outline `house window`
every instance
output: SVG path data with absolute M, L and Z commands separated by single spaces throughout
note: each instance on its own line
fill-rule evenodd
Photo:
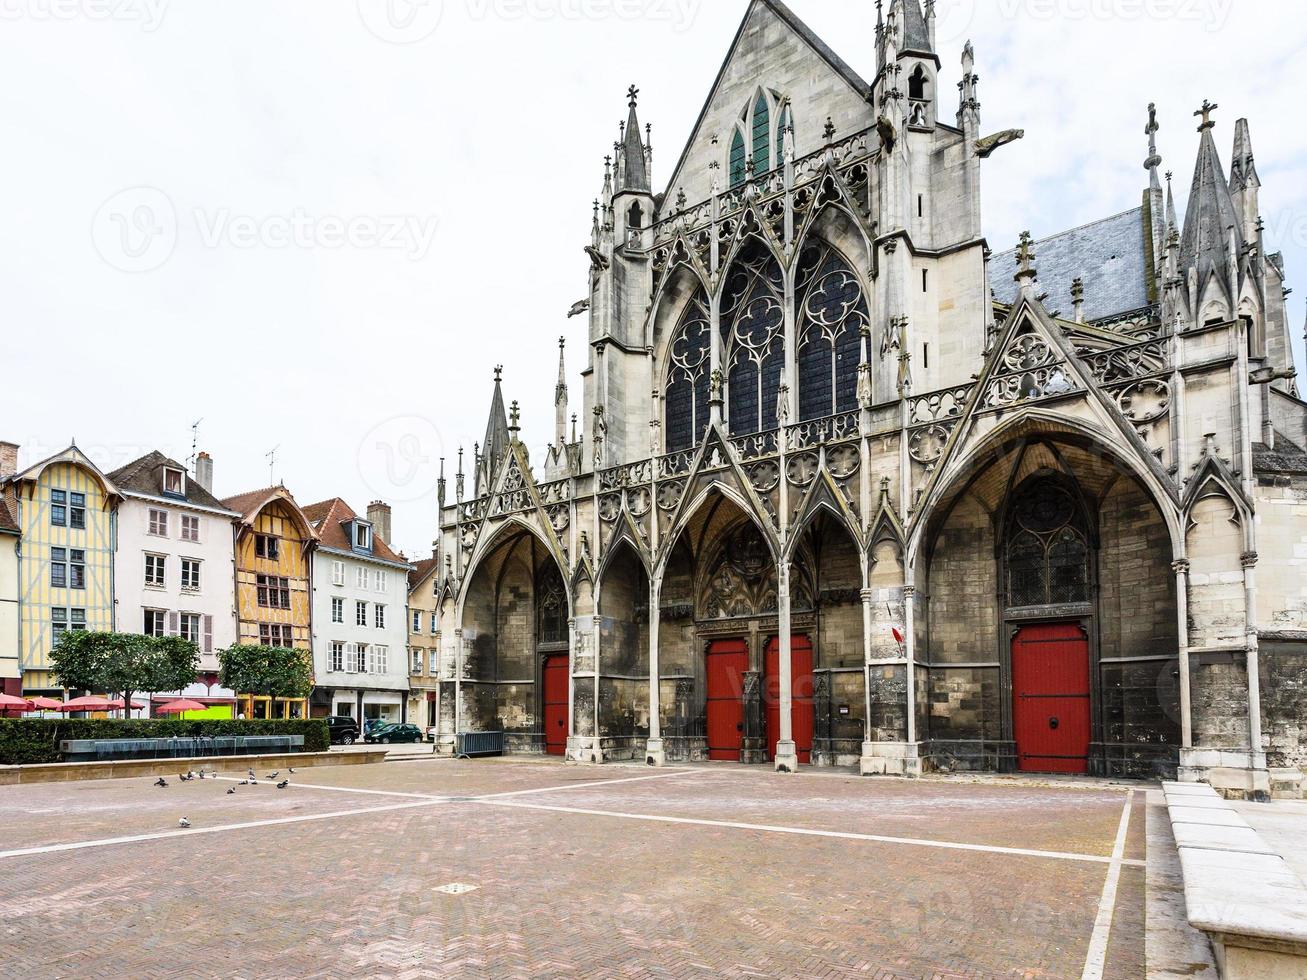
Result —
M 164 468 L 163 491 L 165 494 L 184 497 L 185 493 L 185 487 L 184 472 L 176 469 Z
M 438 632 L 437 617 L 435 612 L 432 612 L 430 619 L 430 630 L 433 635 Z
M 368 588 L 368 570 L 361 566 L 356 566 L 356 589 L 365 590 Z
M 168 515 L 166 511 L 155 509 L 150 509 L 148 517 L 148 533 L 153 536 L 167 537 L 168 532 Z
M 161 555 L 146 554 L 145 559 L 145 586 L 152 588 L 164 588 L 166 583 L 166 557 Z
M 332 622 L 336 624 L 344 624 L 344 600 L 338 597 L 334 597 L 331 601 L 331 610 Z
M 388 588 L 388 573 L 384 570 L 376 570 L 374 573 L 374 587 L 376 592 L 386 592 Z
M 412 632 L 416 634 L 421 632 L 421 621 L 422 615 L 420 611 L 414 611 L 412 614 Z
M 362 627 L 366 627 L 368 622 L 367 617 L 367 603 L 362 601 L 356 601 L 356 625 Z
M 68 619 L 68 610 L 65 608 L 52 608 L 51 613 L 51 625 L 53 638 L 57 641 L 69 628 Z
M 258 558 L 274 561 L 279 560 L 280 554 L 279 539 L 269 535 L 256 535 L 255 552 Z
M 51 548 L 50 569 L 50 585 L 54 588 L 66 588 L 68 580 L 67 549 L 61 548 Z
M 87 627 L 86 612 L 84 608 L 72 608 L 70 611 L 70 628 L 75 631 L 85 631 Z
M 367 673 L 368 655 L 368 649 L 367 645 L 355 645 L 354 672 L 359 673 Z
M 332 579 L 333 585 L 340 587 L 344 586 L 345 582 L 345 566 L 343 562 L 337 561 L 333 561 L 332 566 Z
M 345 655 L 345 644 L 341 642 L 332 642 L 331 647 L 329 669 L 330 672 L 339 673 L 344 671 Z
M 256 581 L 258 605 L 265 608 L 284 609 L 291 609 L 289 581 L 287 578 L 262 575 L 258 575 Z
M 86 575 L 85 550 L 74 549 L 69 552 L 69 587 L 78 590 L 86 590 Z
M 67 495 L 65 491 L 59 490 L 51 490 L 51 526 L 67 526 Z
M 181 518 L 181 537 L 183 541 L 198 543 L 200 540 L 200 518 L 195 516 L 183 515 Z
M 375 604 L 375 627 L 378 629 L 386 629 L 386 606 L 382 604 Z
M 181 563 L 181 587 L 183 591 L 198 592 L 200 588 L 200 568 L 201 564 L 200 560 L 182 558 Z
M 201 638 L 201 618 L 199 614 L 189 613 L 182 613 L 179 617 L 179 635 L 183 639 L 199 645 Z
M 372 646 L 373 658 L 373 673 L 384 674 L 388 672 L 388 646 Z
M 355 524 L 355 547 L 360 550 L 367 551 L 371 550 L 372 542 L 372 530 L 368 525 L 362 524 Z
M 85 508 L 85 495 L 81 493 L 69 493 L 69 509 L 68 513 L 69 527 L 76 529 L 84 529 L 86 525 Z
M 144 613 L 143 631 L 144 635 L 154 637 L 161 637 L 165 635 L 165 612 L 160 610 L 146 609 Z
M 412 672 L 413 676 L 421 676 L 423 669 L 423 651 L 415 648 L 412 652 Z
M 293 648 L 292 629 L 290 625 L 282 624 L 259 624 L 260 645 L 272 647 Z

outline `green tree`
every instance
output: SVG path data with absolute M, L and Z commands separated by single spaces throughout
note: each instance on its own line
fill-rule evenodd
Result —
M 307 651 L 276 647 L 252 646 L 234 646 L 218 653 L 221 685 L 238 693 L 284 699 L 302 699 L 308 697 L 313 687 L 313 667 Z
M 200 659 L 197 644 L 179 637 L 153 637 L 131 634 L 76 631 L 63 633 L 50 654 L 51 664 L 63 688 L 112 693 L 129 707 L 134 694 L 179 691 L 195 681 Z

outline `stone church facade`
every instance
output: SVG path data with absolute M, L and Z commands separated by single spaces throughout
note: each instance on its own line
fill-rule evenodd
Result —
M 605 174 L 587 252 L 589 347 L 578 427 L 560 354 L 555 440 L 545 459 L 530 460 L 497 376 L 486 438 L 441 494 L 438 732 L 504 732 L 510 751 L 557 754 L 577 761 L 714 759 L 776 766 L 857 765 L 867 774 L 977 769 L 1207 779 L 1233 795 L 1299 791 L 1307 734 L 1307 410 L 1296 389 L 1281 256 L 1264 253 L 1249 125 L 1238 122 L 1228 178 L 1215 143 L 1215 106 L 1200 109 L 1201 146 L 1184 217 L 1160 175 L 1157 112 L 1148 113 L 1148 182 L 1137 207 L 1082 228 L 991 255 L 981 229 L 981 173 L 987 159 L 1022 132 L 985 132 L 970 44 L 956 107 L 938 91 L 933 2 L 892 0 L 877 29 L 875 81 L 863 80 L 777 0 L 753 0 L 665 191 L 654 193 L 652 141 L 638 119 L 637 89 Z

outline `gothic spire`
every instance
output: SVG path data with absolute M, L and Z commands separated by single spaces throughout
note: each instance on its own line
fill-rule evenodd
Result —
M 1157 118 L 1156 103 L 1150 103 L 1148 109 L 1149 119 L 1145 132 L 1149 139 L 1149 155 L 1144 164 L 1150 175 L 1150 190 L 1160 190 L 1159 172 L 1158 168 L 1162 162 L 1162 158 L 1158 152 L 1156 135 L 1160 128 Z
M 1199 128 L 1201 138 L 1182 236 L 1180 262 L 1182 270 L 1197 270 L 1198 288 L 1202 290 L 1213 272 L 1223 284 L 1233 257 L 1229 254 L 1232 230 L 1237 236 L 1240 225 L 1212 133 L 1215 124 L 1210 115 L 1218 106 L 1205 101 L 1202 108 L 1194 114 L 1203 120 Z
M 651 185 L 646 162 L 646 150 L 641 138 L 641 129 L 638 118 L 637 109 L 639 89 L 633 84 L 628 91 L 629 115 L 624 130 L 621 152 L 621 164 L 619 171 L 618 193 L 626 192 L 651 193 Z
M 502 389 L 502 366 L 496 366 L 495 371 L 495 380 L 494 389 L 484 442 L 481 455 L 485 465 L 478 472 L 478 495 L 489 490 L 489 486 L 498 470 L 500 464 L 507 456 L 510 439 L 507 415 Z
M 935 54 L 926 18 L 921 7 L 920 0 L 893 0 L 893 7 L 901 8 L 899 22 L 902 26 L 902 42 L 900 46 L 900 53 L 907 51 L 928 54 Z
M 569 393 L 566 381 L 565 354 L 566 339 L 560 336 L 559 343 L 559 367 L 555 398 L 556 416 L 556 422 L 555 445 L 560 448 L 567 443 L 567 424 Z
M 1231 168 L 1231 190 L 1236 191 L 1251 186 L 1260 188 L 1261 182 L 1256 172 L 1248 119 L 1242 118 L 1236 122 L 1234 146 Z

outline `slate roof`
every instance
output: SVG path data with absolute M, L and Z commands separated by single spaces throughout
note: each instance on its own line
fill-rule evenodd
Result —
M 437 569 L 439 561 L 437 557 L 415 562 L 409 573 L 408 583 L 410 593 L 416 589 Z
M 1083 278 L 1085 291 L 1085 319 L 1091 322 L 1149 307 L 1143 207 L 1139 207 L 1038 241 L 1034 245 L 1039 294 L 1049 294 L 1044 306 L 1068 319 L 1073 315 L 1072 282 L 1077 278 Z M 1019 290 L 1013 278 L 1017 269 L 1016 248 L 993 256 L 989 265 L 990 284 L 996 300 L 1008 304 L 1016 302 Z
M 1263 443 L 1253 443 L 1254 471 L 1259 472 L 1295 474 L 1307 474 L 1307 452 L 1277 432 L 1275 439 L 1275 448 L 1271 449 Z
M 335 498 L 302 508 L 303 513 L 318 535 L 322 546 L 339 551 L 353 552 L 352 543 L 344 525 L 359 518 L 355 511 L 341 498 Z M 376 532 L 374 527 L 372 556 L 378 560 L 408 565 L 405 559 L 397 555 Z
M 186 472 L 186 467 L 156 450 L 108 474 L 109 479 L 122 491 L 158 497 L 162 496 L 162 471 L 165 467 Z M 227 509 L 220 501 L 188 474 L 185 480 L 185 501 L 197 506 L 223 510 Z

